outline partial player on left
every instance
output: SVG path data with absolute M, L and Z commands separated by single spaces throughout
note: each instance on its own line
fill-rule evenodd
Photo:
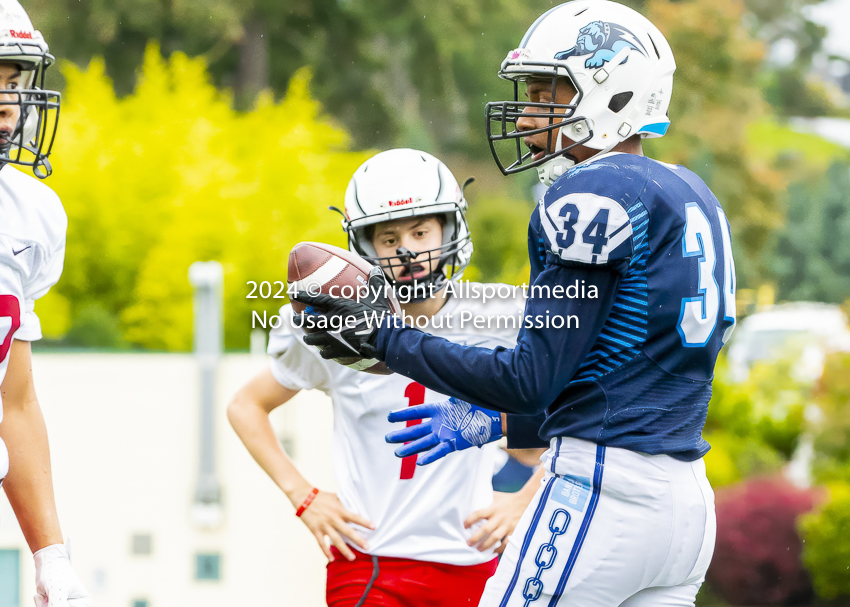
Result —
M 59 279 L 63 267 L 67 219 L 60 200 L 50 188 L 8 164 L 28 166 L 40 178 L 47 177 L 51 171 L 48 159 L 58 117 L 59 93 L 44 90 L 44 72 L 54 61 L 41 34 L 35 30 L 28 16 L 17 0 L 0 0 L 0 481 L 36 561 L 36 607 L 59 605 L 89 607 L 91 598 L 72 569 L 59 524 L 53 492 L 48 441 L 45 424 L 33 386 L 30 342 L 41 339 L 41 324 L 34 310 L 34 302 L 45 294 Z

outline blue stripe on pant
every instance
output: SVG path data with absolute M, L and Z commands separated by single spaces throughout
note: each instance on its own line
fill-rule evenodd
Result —
M 543 511 L 545 507 L 553 485 L 557 477 L 550 478 L 538 503 L 532 520 L 528 530 L 524 537 L 515 571 L 499 606 L 500 607 L 506 607 L 508 601 L 516 585 L 520 573 L 520 569 Z
M 555 607 L 558 603 L 562 595 L 579 554 L 598 503 L 601 487 L 604 468 L 605 452 L 605 447 L 600 445 L 597 449 L 593 481 L 591 498 L 567 564 L 557 586 L 556 590 L 549 603 L 549 607 Z
M 547 543 L 540 546 L 534 561 L 538 569 L 534 576 L 527 579 L 523 589 L 522 595 L 525 600 L 524 607 L 529 607 L 530 603 L 537 601 L 543 590 L 543 583 L 541 579 L 543 572 L 553 566 L 558 554 L 555 543 L 558 538 L 566 533 L 571 519 L 570 515 L 565 509 L 557 509 L 550 518 L 549 527 L 551 535 Z
M 509 604 L 519 605 L 511 601 L 516 590 L 520 592 L 524 607 L 529 607 L 544 595 L 544 573 L 555 565 L 558 555 L 557 540 L 567 533 L 572 518 L 566 509 L 558 507 L 558 498 L 550 499 L 554 487 L 562 477 L 555 476 L 548 478 L 522 542 L 514 571 L 498 606 L 505 607 Z M 599 501 L 605 460 L 605 447 L 597 446 L 591 484 L 591 493 L 562 572 L 558 575 L 556 570 L 551 571 L 556 577 L 549 576 L 551 586 L 547 594 L 551 597 L 548 603 L 549 607 L 553 607 L 557 605 L 564 592 L 587 534 Z M 548 506 L 556 506 L 549 516 L 548 529 L 550 533 L 542 536 L 535 543 L 538 547 L 532 564 L 529 552 L 536 533 L 546 534 L 540 523 Z M 528 577 L 523 583 L 519 580 L 524 564 Z

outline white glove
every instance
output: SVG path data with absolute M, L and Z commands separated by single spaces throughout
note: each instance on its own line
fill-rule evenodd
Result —
M 54 544 L 41 549 L 34 554 L 36 570 L 36 590 L 35 603 L 36 607 L 92 607 L 91 597 L 79 580 L 72 567 L 66 547 L 62 544 Z

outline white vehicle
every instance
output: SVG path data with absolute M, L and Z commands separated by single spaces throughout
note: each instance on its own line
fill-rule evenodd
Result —
M 791 360 L 794 378 L 803 382 L 813 382 L 821 376 L 827 354 L 838 351 L 850 352 L 850 330 L 846 316 L 837 305 L 798 302 L 776 305 L 747 317 L 739 325 L 729 346 L 728 360 L 732 379 L 736 381 L 745 381 L 754 363 L 787 360 Z

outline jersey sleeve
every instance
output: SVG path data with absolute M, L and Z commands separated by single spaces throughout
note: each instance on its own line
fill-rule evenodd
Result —
M 549 446 L 549 442 L 539 438 L 539 431 L 546 418 L 546 414 L 542 412 L 536 415 L 528 415 L 506 414 L 507 440 L 507 448 L 515 449 L 545 448 Z M 513 293 L 513 297 L 499 298 L 487 303 L 488 308 L 481 309 L 480 313 L 504 318 L 515 317 L 523 313 L 527 302 L 524 293 L 521 289 L 512 289 L 507 285 L 492 285 L 505 287 L 505 292 Z M 507 323 L 497 323 L 496 328 L 489 328 L 488 332 L 492 334 L 494 344 L 488 344 L 489 348 L 499 345 L 508 348 L 515 348 L 519 330 L 517 326 Z
M 500 346 L 493 349 L 463 346 L 400 324 L 400 318 L 389 319 L 379 330 L 377 341 L 378 356 L 384 359 L 390 369 L 414 380 L 429 388 L 496 411 L 525 415 L 535 415 L 547 408 L 566 387 L 593 346 L 612 307 L 620 278 L 618 273 L 592 266 L 569 268 L 554 263 L 538 276 L 533 287 L 551 287 L 583 281 L 598 288 L 599 297 L 595 299 L 574 298 L 528 297 L 525 310 L 525 320 L 515 348 L 509 349 Z M 548 321 L 555 318 L 567 319 L 575 318 L 574 328 L 555 327 Z
M 328 365 L 333 364 L 321 358 L 316 350 L 303 344 L 303 332 L 292 324 L 293 312 L 290 303 L 281 308 L 280 313 L 281 325 L 270 332 L 267 352 L 271 357 L 270 366 L 272 374 L 283 387 L 294 390 L 318 389 L 328 393 L 331 386 L 331 375 Z
M 24 341 L 36 341 L 42 338 L 41 322 L 35 311 L 35 302 L 46 294 L 58 281 L 63 271 L 65 254 L 67 218 L 57 197 L 48 222 L 48 228 L 49 241 L 39 245 L 39 259 L 33 270 L 32 275 L 25 280 L 23 286 L 24 298 L 20 329 L 15 333 L 15 338 Z
M 574 169 L 563 176 L 549 189 L 539 203 L 539 212 L 535 216 L 537 239 L 545 256 L 545 265 L 558 264 L 569 267 L 580 266 L 608 267 L 625 276 L 634 251 L 632 222 L 643 207 L 638 201 L 638 195 L 645 183 L 644 171 L 634 167 L 611 164 L 604 159 Z
M 507 414 L 506 418 L 507 440 L 507 449 L 513 449 L 549 448 L 549 442 L 540 438 L 539 433 L 541 427 L 546 418 L 546 412 L 541 412 L 534 415 L 525 415 Z

